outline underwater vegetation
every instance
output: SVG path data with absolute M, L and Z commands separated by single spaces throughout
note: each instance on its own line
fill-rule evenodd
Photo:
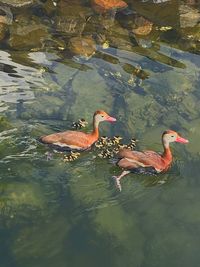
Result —
M 200 21 L 199 4 L 195 1 L 135 1 L 129 0 L 121 1 L 117 9 L 107 5 L 108 1 L 70 0 L 18 0 L 8 1 L 0 0 L 0 113 L 0 234 L 1 238 L 0 251 L 0 260 L 3 267 L 52 266 L 100 266 L 157 267 L 198 266 L 199 262 L 199 170 L 199 133 L 200 129 L 199 92 L 200 67 L 199 60 L 200 37 L 199 33 Z M 84 118 L 87 123 L 81 130 L 89 133 L 92 129 L 92 113 L 100 109 L 117 118 L 117 122 L 112 125 L 105 123 L 100 126 L 100 136 L 108 136 L 110 141 L 115 136 L 123 136 L 122 144 L 128 144 L 132 138 L 137 139 L 136 146 L 138 150 L 147 150 L 162 151 L 160 136 L 165 129 L 172 129 L 180 133 L 191 142 L 186 146 L 173 145 L 174 163 L 168 173 L 157 176 L 129 175 L 123 182 L 123 191 L 119 194 L 115 188 L 112 176 L 118 174 L 120 169 L 113 164 L 108 155 L 100 157 L 102 150 L 96 147 L 75 156 L 76 160 L 71 161 L 68 154 L 56 151 L 40 143 L 37 139 L 43 135 L 72 129 L 72 123 Z

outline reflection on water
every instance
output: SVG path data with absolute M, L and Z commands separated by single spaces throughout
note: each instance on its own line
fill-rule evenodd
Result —
M 157 267 L 198 266 L 199 262 L 199 178 L 199 128 L 200 118 L 199 103 L 200 99 L 199 88 L 200 67 L 199 48 L 199 24 L 200 18 L 199 3 L 195 1 L 126 1 L 127 7 L 111 10 L 93 7 L 105 1 L 72 1 L 64 0 L 31 2 L 15 0 L 6 3 L 14 18 L 11 25 L 1 23 L 6 14 L 0 15 L 0 38 L 1 42 L 0 63 L 0 191 L 0 232 L 1 236 L 0 253 L 1 264 L 5 267 L 58 266 L 127 266 Z M 111 176 L 118 174 L 120 170 L 107 159 L 100 159 L 96 149 L 84 153 L 74 162 L 64 162 L 62 153 L 54 151 L 38 142 L 38 136 L 71 128 L 71 122 L 84 117 L 89 123 L 85 130 L 91 130 L 92 113 L 98 109 L 102 109 L 115 116 L 118 120 L 116 124 L 111 126 L 105 123 L 100 130 L 101 135 L 123 135 L 125 143 L 133 137 L 138 138 L 137 149 L 152 149 L 156 151 L 162 151 L 160 136 L 163 130 L 170 128 L 180 132 L 191 141 L 186 147 L 173 144 L 174 164 L 168 173 L 157 176 L 129 175 L 124 179 L 122 193 L 117 193 Z M 52 152 L 52 157 L 49 161 L 46 152 Z M 5 1 L 0 1 L 4 11 Z

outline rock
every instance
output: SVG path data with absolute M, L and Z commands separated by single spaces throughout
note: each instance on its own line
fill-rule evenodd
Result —
M 38 212 L 41 213 L 45 208 L 47 203 L 42 191 L 39 185 L 35 183 L 11 182 L 5 182 L 1 183 L 0 190 L 1 194 L 0 201 L 0 208 L 1 220 L 5 220 L 7 227 L 10 227 L 10 225 L 24 223 L 26 218 L 33 218 Z
M 88 36 L 89 37 L 74 37 L 70 39 L 69 44 L 69 48 L 71 52 L 77 55 L 83 56 L 87 58 L 92 56 L 95 53 L 96 49 L 96 45 L 92 37 Z
M 0 0 L 0 3 L 5 4 L 9 6 L 16 7 L 21 7 L 30 5 L 34 3 L 35 2 L 37 2 L 37 0 Z
M 193 27 L 199 23 L 200 21 L 200 15 L 199 10 L 194 8 L 187 5 L 181 5 L 179 6 L 180 20 L 180 27 L 183 28 L 189 27 Z
M 73 4 L 65 1 L 60 1 L 58 5 L 58 16 L 55 18 L 57 30 L 68 34 L 71 36 L 80 36 L 83 32 L 87 24 L 90 23 L 90 19 L 92 14 L 91 9 L 82 5 L 80 5 L 80 1 L 78 4 L 73 1 Z
M 41 49 L 44 45 L 46 39 L 50 38 L 47 27 L 43 24 L 40 21 L 37 17 L 31 16 L 33 17 L 19 15 L 16 19 L 15 21 L 10 28 L 10 37 L 8 41 L 9 45 L 14 49 L 20 50 Z
M 34 267 L 36 265 L 43 266 L 47 264 L 50 267 L 57 265 L 65 267 L 66 261 L 66 253 L 65 249 L 66 245 L 64 245 L 67 240 L 68 235 L 70 228 L 69 222 L 64 216 L 57 215 L 53 220 L 45 220 L 40 225 L 36 224 L 24 227 L 19 230 L 15 236 L 12 242 L 11 249 L 16 263 L 23 267 L 27 267 L 27 261 L 30 267 Z
M 135 24 L 133 29 L 132 30 L 133 33 L 139 35 L 148 35 L 152 30 L 153 23 L 150 21 L 141 16 L 137 17 L 134 21 L 134 25 Z
M 138 223 L 136 214 L 130 216 L 125 212 L 118 206 L 111 205 L 97 210 L 94 220 L 96 227 L 97 232 L 102 236 L 106 235 L 108 239 L 112 241 L 113 246 L 111 246 L 111 249 L 115 248 L 112 252 L 114 262 L 114 266 L 122 266 L 123 264 L 126 266 L 140 266 L 143 261 L 144 257 L 143 250 L 143 246 L 144 238 L 139 228 L 139 224 Z
M 115 10 L 124 8 L 128 6 L 127 3 L 121 0 L 92 0 L 92 6 L 95 11 L 99 13 L 103 13 L 108 11 L 111 10 Z
M 12 128 L 12 124 L 10 123 L 6 117 L 2 116 L 0 116 L 0 132 L 11 129 Z

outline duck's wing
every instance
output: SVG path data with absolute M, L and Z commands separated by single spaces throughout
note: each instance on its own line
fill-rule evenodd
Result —
M 129 169 L 140 168 L 138 167 L 147 168 L 151 167 L 153 168 L 158 172 L 160 172 L 165 169 L 165 163 L 161 155 L 153 151 L 146 151 L 142 152 L 138 151 L 132 151 L 128 149 L 121 149 L 117 156 L 121 159 L 118 162 L 118 166 Z
M 72 149 L 81 149 L 89 147 L 96 140 L 92 140 L 90 137 L 90 135 L 82 132 L 76 131 L 66 131 L 64 132 L 56 133 L 41 137 L 41 142 L 48 144 L 50 144 L 62 147 L 68 147 Z

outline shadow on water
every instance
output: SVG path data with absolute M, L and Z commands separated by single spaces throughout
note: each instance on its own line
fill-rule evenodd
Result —
M 22 1 L 25 7 L 20 7 L 18 0 L 6 2 L 6 8 L 11 11 L 14 19 L 11 24 L 1 24 L 7 13 L 0 14 L 0 140 L 0 223 L 1 247 L 0 260 L 4 267 L 67 266 L 128 266 L 157 267 L 198 266 L 199 262 L 199 185 L 199 97 L 199 24 L 200 18 L 199 5 L 195 0 L 185 1 L 137 1 L 127 0 L 127 9 L 100 12 L 93 1 L 70 1 L 66 0 L 54 1 Z M 111 126 L 106 123 L 100 124 L 100 134 L 109 136 L 122 135 L 126 144 L 133 137 L 138 138 L 137 149 L 151 149 L 162 152 L 161 135 L 164 130 L 171 128 L 179 132 L 191 141 L 187 146 L 173 144 L 172 151 L 175 159 L 172 167 L 168 173 L 156 176 L 128 175 L 122 182 L 122 193 L 116 190 L 112 177 L 122 171 L 107 159 L 98 158 L 99 151 L 95 149 L 82 153 L 78 159 L 72 162 L 64 162 L 65 153 L 60 153 L 38 142 L 39 136 L 55 132 L 70 129 L 72 122 L 84 117 L 89 123 L 82 131 L 92 131 L 92 112 L 101 108 L 117 118 L 117 122 Z M 5 1 L 0 1 L 0 4 L 5 11 Z

